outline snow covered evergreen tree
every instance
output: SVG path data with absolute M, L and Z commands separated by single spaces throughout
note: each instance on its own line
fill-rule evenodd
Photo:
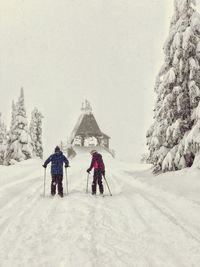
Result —
M 13 100 L 12 102 L 12 107 L 11 116 L 11 120 L 10 129 L 8 133 L 7 146 L 6 152 L 4 158 L 4 164 L 8 165 L 10 161 L 12 152 L 11 149 L 11 145 L 14 139 L 15 141 L 16 137 L 14 135 L 14 128 L 16 112 L 16 106 Z
M 175 11 L 171 21 L 169 36 L 164 46 L 165 60 L 156 80 L 155 90 L 157 97 L 154 112 L 154 122 L 147 133 L 147 143 L 150 153 L 149 161 L 155 166 L 154 171 L 164 171 L 180 169 L 192 165 L 196 153 L 200 146 L 197 142 L 193 143 L 196 132 L 200 132 L 200 126 L 199 117 L 197 109 L 199 103 L 200 91 L 200 40 L 200 15 L 195 9 L 195 0 L 174 0 Z
M 13 101 L 12 110 L 12 116 L 11 127 L 10 129 L 6 155 L 5 159 L 5 163 L 8 164 L 12 164 L 16 162 L 16 161 L 20 161 L 28 159 L 32 157 L 32 150 L 29 133 L 28 134 L 27 120 L 25 107 L 24 100 L 24 95 L 23 88 L 21 88 L 21 91 L 20 96 L 15 106 L 14 102 Z
M 6 125 L 2 122 L 1 117 L 1 112 L 0 114 L 0 165 L 2 165 L 4 161 L 4 159 L 6 148 L 6 140 L 7 136 Z
M 42 120 L 43 116 L 42 116 L 41 112 L 39 112 L 37 108 L 34 108 L 34 110 L 32 112 L 30 127 L 29 132 L 30 130 L 31 141 L 33 149 L 33 155 L 42 159 L 43 158 L 43 154 L 42 137 Z

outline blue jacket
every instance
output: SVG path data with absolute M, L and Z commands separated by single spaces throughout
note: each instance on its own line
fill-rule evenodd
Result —
M 62 151 L 57 151 L 59 152 L 56 152 L 49 157 L 45 162 L 43 166 L 46 168 L 49 162 L 50 163 L 51 161 L 51 174 L 54 175 L 63 175 L 63 163 L 65 163 L 65 167 L 67 167 L 69 166 L 69 162 L 65 156 L 63 155 Z

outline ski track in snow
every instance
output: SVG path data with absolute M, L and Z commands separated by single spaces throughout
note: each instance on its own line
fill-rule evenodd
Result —
M 78 162 L 68 172 L 69 194 L 62 199 L 56 195 L 53 199 L 50 195 L 50 177 L 48 173 L 46 183 L 46 197 L 42 197 L 43 189 L 43 170 L 34 171 L 35 167 L 40 168 L 41 163 L 36 162 L 28 172 L 23 171 L 22 175 L 13 175 L 13 180 L 9 178 L 8 183 L 4 182 L 0 189 L 0 267 L 77 267 L 81 266 L 92 267 L 199 267 L 200 257 L 200 208 L 198 204 L 148 185 L 135 179 L 126 173 L 112 162 L 112 171 L 107 179 L 114 196 L 110 197 L 105 184 L 105 197 L 91 195 L 85 193 L 87 176 L 84 169 L 80 169 Z M 89 183 L 91 187 L 92 176 Z M 65 190 L 65 177 L 63 182 Z

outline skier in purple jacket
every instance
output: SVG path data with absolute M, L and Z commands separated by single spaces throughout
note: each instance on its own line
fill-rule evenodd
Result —
M 97 184 L 98 182 L 100 194 L 103 194 L 104 188 L 103 190 L 102 176 L 105 176 L 105 166 L 102 157 L 102 155 L 95 150 L 93 150 L 89 153 L 92 155 L 92 160 L 90 166 L 87 170 L 88 174 L 94 168 L 93 182 L 92 185 L 92 194 L 94 195 L 96 194 L 96 190 Z

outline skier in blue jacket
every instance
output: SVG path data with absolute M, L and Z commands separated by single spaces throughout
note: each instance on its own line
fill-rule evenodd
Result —
M 69 163 L 68 159 L 64 156 L 62 152 L 58 146 L 56 146 L 55 151 L 54 155 L 53 153 L 44 163 L 43 166 L 45 169 L 50 162 L 51 162 L 51 173 L 52 177 L 51 188 L 51 194 L 53 197 L 56 193 L 56 185 L 58 185 L 58 195 L 59 193 L 60 197 L 63 197 L 63 187 L 62 183 L 63 177 L 63 164 L 65 164 L 65 168 L 69 167 Z

